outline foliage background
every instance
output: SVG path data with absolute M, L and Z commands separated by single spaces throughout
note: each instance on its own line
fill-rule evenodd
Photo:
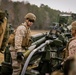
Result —
M 49 24 L 50 25 L 54 22 L 58 22 L 59 18 L 58 17 L 61 12 L 58 10 L 56 10 L 51 8 L 47 5 L 41 4 L 41 6 L 39 7 L 35 5 L 33 5 L 26 1 L 27 2 L 14 2 L 7 0 L 2 0 L 0 8 L 3 10 L 7 10 L 9 18 L 8 17 L 8 22 L 12 24 L 14 26 L 12 27 L 16 27 L 15 28 L 23 22 L 24 22 L 25 18 L 24 20 L 24 16 L 29 12 L 32 12 L 33 13 L 37 16 L 37 20 L 36 21 L 32 27 L 32 29 L 48 29 L 49 28 Z

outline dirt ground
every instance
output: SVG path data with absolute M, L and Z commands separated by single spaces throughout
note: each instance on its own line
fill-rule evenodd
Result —
M 32 35 L 40 33 L 45 33 L 49 31 L 50 30 L 31 30 L 31 33 Z M 0 53 L 0 64 L 4 59 L 4 55 Z

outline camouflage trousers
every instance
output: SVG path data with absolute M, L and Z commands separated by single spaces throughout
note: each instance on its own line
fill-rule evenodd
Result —
M 17 61 L 16 57 L 17 55 L 17 53 L 15 52 L 11 52 L 12 61 L 13 73 L 12 75 L 19 75 L 21 70 L 21 63 Z
M 17 61 L 17 53 L 13 47 L 10 47 L 10 50 L 12 61 L 13 72 L 12 75 L 19 75 L 21 71 L 21 69 L 22 63 Z

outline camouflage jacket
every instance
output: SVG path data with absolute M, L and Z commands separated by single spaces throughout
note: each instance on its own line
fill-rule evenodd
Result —
M 65 58 L 69 56 L 75 55 L 76 53 L 76 37 L 72 37 L 74 38 L 71 38 L 67 44 L 65 51 Z
M 15 33 L 15 43 L 14 41 L 15 45 L 15 50 L 19 51 L 18 52 L 22 50 L 23 47 L 28 47 L 29 45 L 30 33 L 30 28 L 28 28 L 26 22 L 24 23 L 21 24 L 23 25 L 18 26 Z

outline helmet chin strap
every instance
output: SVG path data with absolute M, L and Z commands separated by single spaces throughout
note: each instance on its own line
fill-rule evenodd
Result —
M 28 21 L 27 19 L 26 21 L 25 21 L 28 28 L 29 28 Z
M 27 22 L 27 27 L 29 28 L 30 27 Z

